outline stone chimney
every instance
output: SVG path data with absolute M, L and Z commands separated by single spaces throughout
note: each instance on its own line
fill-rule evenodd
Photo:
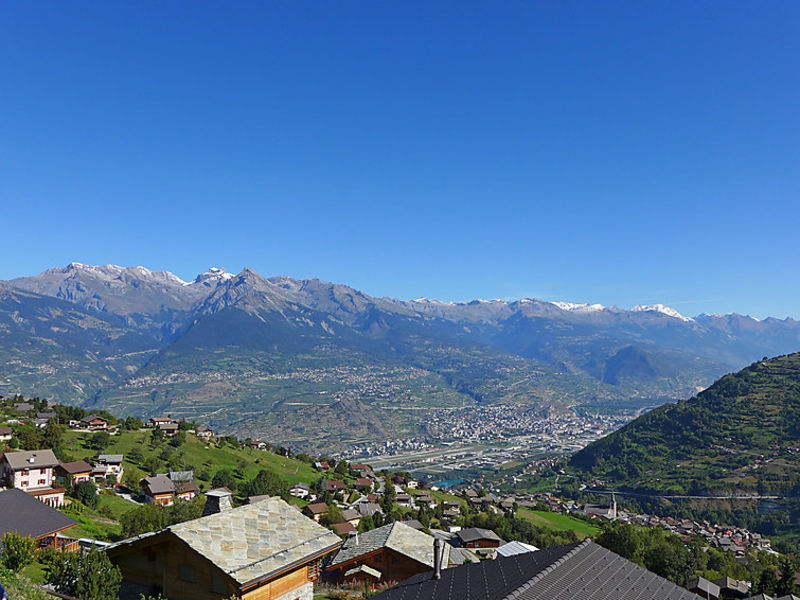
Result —
M 209 491 L 205 493 L 206 501 L 202 516 L 206 516 L 226 511 L 232 509 L 232 492 L 223 488 L 217 488 Z
M 440 579 L 441 575 L 442 549 L 442 543 L 440 539 L 436 538 L 433 543 L 434 561 L 434 568 L 433 579 Z

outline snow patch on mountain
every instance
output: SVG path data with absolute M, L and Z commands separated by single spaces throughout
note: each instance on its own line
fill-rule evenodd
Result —
M 639 305 L 635 306 L 630 310 L 633 312 L 656 312 L 678 319 L 685 322 L 690 322 L 694 320 L 683 315 L 676 310 L 668 306 L 658 303 L 660 304 L 648 305 Z
M 607 308 L 603 305 L 595 303 L 596 304 L 583 303 L 583 304 L 559 301 L 555 301 L 550 303 L 562 310 L 572 312 L 586 313 L 603 311 Z

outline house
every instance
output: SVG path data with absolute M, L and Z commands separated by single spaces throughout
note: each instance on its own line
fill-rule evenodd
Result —
M 13 431 L 11 427 L 7 427 L 3 426 L 4 427 L 0 427 L 0 441 L 10 441 L 13 435 Z
M 44 420 L 46 422 L 50 420 L 51 419 L 57 419 L 57 414 L 54 412 L 37 412 L 35 418 L 38 419 Z
M 373 480 L 369 478 L 363 477 L 358 477 L 355 482 L 355 487 L 359 490 L 364 491 L 368 491 L 372 489 L 373 484 Z
M 173 423 L 172 418 L 168 417 L 153 417 L 148 420 L 148 426 L 155 428 L 160 424 Z
M 100 417 L 96 415 L 90 415 L 80 420 L 84 427 L 92 431 L 103 431 L 109 429 L 109 422 L 104 418 Z
M 407 507 L 412 507 L 412 497 L 408 494 L 402 493 L 396 495 L 395 500 L 398 506 Z
M 124 455 L 120 454 L 102 454 L 97 457 L 95 466 L 93 470 L 93 477 L 97 480 L 101 478 L 105 479 L 110 475 L 115 476 L 118 484 L 122 481 L 124 470 L 123 463 L 124 459 Z
M 157 475 L 144 478 L 140 481 L 141 488 L 147 502 L 169 506 L 173 504 L 175 492 L 175 485 L 166 475 L 158 474 Z
M 468 548 L 498 548 L 504 541 L 494 532 L 490 530 L 481 528 L 466 528 L 458 531 L 457 536 L 462 546 Z
M 699 600 L 696 595 L 586 539 L 586 541 L 533 552 L 528 552 L 437 571 L 420 573 L 373 597 L 372 600 L 407 600 L 411 598 L 424 598 L 428 600 L 499 600 L 510 597 L 519 600 L 635 600 Z
M 289 486 L 289 492 L 292 496 L 300 498 L 306 498 L 310 494 L 310 490 L 309 486 L 305 483 L 301 482 L 297 482 Z
M 165 423 L 163 422 L 156 425 L 157 429 L 162 430 L 167 437 L 171 437 L 175 435 L 179 431 L 179 427 L 178 423 L 170 422 Z
M 403 525 L 404 524 L 418 531 L 421 531 L 425 529 L 425 527 L 419 520 L 415 519 L 410 519 L 403 521 Z
M 350 523 L 344 520 L 344 522 L 332 524 L 331 527 L 336 534 L 343 537 L 346 537 L 353 533 L 357 532 L 357 529 Z
M 321 515 L 328 513 L 328 505 L 324 502 L 310 504 L 303 508 L 303 513 L 316 522 L 319 522 Z
M 708 600 L 719 600 L 721 591 L 719 586 L 702 577 L 695 577 L 686 582 L 686 588 L 697 595 Z
M 77 525 L 75 521 L 19 489 L 0 490 L 0 550 L 2 550 L 2 535 L 11 532 L 34 539 L 39 549 L 52 548 L 59 550 L 77 550 L 77 541 L 60 534 Z
M 316 469 L 326 471 L 330 469 L 330 465 L 327 461 L 323 461 L 319 462 L 319 461 L 314 463 L 314 466 Z
M 362 517 L 371 516 L 377 513 L 384 514 L 379 504 L 372 502 L 362 502 L 357 505 L 358 512 Z
M 61 485 L 73 484 L 72 485 L 91 480 L 92 466 L 83 460 L 71 462 L 60 462 L 55 468 L 55 474 L 57 482 Z
M 53 507 L 63 506 L 65 489 L 54 485 L 55 481 L 54 469 L 59 463 L 52 450 L 47 449 L 43 450 L 10 452 L 5 453 L 0 461 L 0 481 L 4 481 L 8 485 L 22 490 Z
M 341 545 L 341 538 L 317 524 L 276 496 L 257 503 L 228 509 L 113 544 L 106 548 L 107 555 L 121 570 L 123 577 L 120 597 L 137 597 L 143 594 L 160 594 L 170 599 L 217 600 L 233 597 L 245 600 L 279 600 L 312 599 L 322 559 Z
M 354 474 L 367 473 L 373 473 L 372 467 L 366 464 L 360 463 L 351 463 L 349 466 L 350 471 Z
M 214 436 L 213 431 L 207 427 L 203 426 L 199 426 L 196 431 L 196 436 L 200 438 L 206 440 L 211 440 Z
M 193 471 L 170 471 L 167 476 L 172 482 L 174 486 L 174 492 L 176 497 L 182 500 L 192 500 L 197 494 L 198 490 L 194 482 L 194 478 Z
M 259 440 L 255 440 L 250 443 L 251 448 L 256 449 L 262 450 L 266 450 L 267 446 L 266 442 Z
M 724 576 L 713 581 L 720 589 L 720 598 L 726 600 L 741 599 L 750 595 L 751 584 L 749 582 L 737 580 Z
M 434 567 L 434 538 L 399 522 L 395 522 L 349 538 L 344 543 L 328 566 L 326 573 L 339 581 L 347 581 L 353 569 L 366 566 L 378 572 L 381 583 L 401 581 L 414 574 L 428 572 Z M 443 564 L 449 564 L 449 547 L 446 543 L 443 548 Z
M 358 527 L 361 519 L 361 515 L 357 510 L 353 509 L 346 509 L 342 511 L 342 514 L 344 521 L 348 522 L 355 527 Z
M 325 483 L 325 491 L 334 493 L 338 491 L 345 490 L 347 485 L 343 481 L 335 480 L 327 480 Z
M 35 406 L 31 404 L 22 402 L 24 403 L 14 403 L 14 409 L 20 412 L 27 413 L 34 410 Z

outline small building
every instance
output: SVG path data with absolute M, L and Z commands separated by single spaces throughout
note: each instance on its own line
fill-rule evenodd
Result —
M 0 441 L 10 441 L 13 435 L 13 431 L 11 427 L 3 426 L 0 429 Z
M 362 502 L 357 505 L 357 509 L 362 518 L 367 516 L 371 516 L 377 513 L 383 514 L 383 511 L 379 504 L 372 502 Z
M 171 480 L 165 475 L 161 474 L 156 475 L 144 478 L 140 482 L 141 489 L 147 502 L 168 506 L 174 504 L 175 486 Z
M 314 467 L 318 469 L 319 470 L 326 471 L 330 469 L 330 464 L 326 461 L 319 461 L 314 463 Z
M 124 455 L 120 454 L 102 454 L 97 457 L 95 466 L 93 470 L 93 476 L 96 480 L 105 479 L 110 475 L 115 476 L 118 484 L 122 481 L 124 470 L 123 463 L 124 459 Z
M 353 509 L 346 509 L 342 511 L 342 514 L 344 521 L 351 523 L 354 527 L 358 527 L 361 519 L 361 515 L 357 510 Z
M 250 445 L 253 449 L 266 450 L 267 446 L 266 442 L 259 440 L 253 440 Z
M 346 490 L 346 485 L 344 481 L 336 480 L 327 480 L 325 483 L 325 491 L 334 493 L 338 491 Z
M 27 413 L 33 411 L 35 407 L 31 404 L 22 402 L 23 403 L 14 403 L 14 409 L 18 411 L 23 413 Z
M 194 482 L 194 478 L 193 471 L 171 471 L 166 475 L 173 483 L 175 496 L 179 499 L 187 501 L 193 499 L 197 494 L 198 490 Z
M 338 535 L 342 537 L 346 537 L 353 533 L 357 532 L 357 529 L 350 523 L 344 520 L 344 522 L 332 524 L 331 529 Z
M 109 558 L 122 571 L 123 581 L 120 597 L 160 594 L 171 599 L 216 600 L 233 597 L 245 600 L 310 600 L 314 594 L 314 582 L 318 577 L 322 559 L 341 545 L 341 538 L 306 517 L 279 498 L 275 497 L 259 502 L 225 510 L 116 543 L 106 548 Z
M 327 574 L 339 581 L 345 581 L 348 572 L 359 567 L 366 566 L 380 573 L 380 583 L 397 582 L 418 573 L 429 572 L 434 566 L 434 537 L 415 530 L 400 522 L 395 522 L 347 539 L 327 567 Z M 449 565 L 449 546 L 444 543 L 442 565 Z
M 356 489 L 363 491 L 370 491 L 373 486 L 373 480 L 369 478 L 365 477 L 360 477 L 356 479 L 355 484 Z
M 482 528 L 466 528 L 459 531 L 457 535 L 462 546 L 468 548 L 498 548 L 504 541 L 493 531 Z
M 210 440 L 214 438 L 214 434 L 212 430 L 205 426 L 199 426 L 196 431 L 196 436 L 202 439 L 206 440 Z
M 175 435 L 179 431 L 179 427 L 178 423 L 170 422 L 161 422 L 156 427 L 161 431 L 163 431 L 166 437 L 171 437 Z
M 501 557 L 513 556 L 519 554 L 538 551 L 540 549 L 535 546 L 518 541 L 512 541 L 502 545 L 497 548 L 497 555 Z
M 320 517 L 328 512 L 328 505 L 324 502 L 310 504 L 303 508 L 302 512 L 310 518 L 314 520 L 314 521 L 319 523 Z
M 64 463 L 60 462 L 55 468 L 56 481 L 61 485 L 65 485 L 70 484 L 74 485 L 83 482 L 90 481 L 92 473 L 92 466 L 83 460 Z
M 405 507 L 412 507 L 412 498 L 409 494 L 401 493 L 402 494 L 397 494 L 395 498 L 395 502 L 400 506 Z
M 38 549 L 53 548 L 64 551 L 78 550 L 77 540 L 61 535 L 66 531 L 76 526 L 76 522 L 62 513 L 39 501 L 21 490 L 12 488 L 0 491 L 0 552 L 2 548 L 2 534 L 13 532 L 20 535 L 30 537 L 36 541 Z
M 712 582 L 702 577 L 696 577 L 687 582 L 686 587 L 689 591 L 694 593 L 699 596 L 708 600 L 719 600 L 721 591 L 719 586 Z
M 55 468 L 60 464 L 51 449 L 10 452 L 5 453 L 0 460 L 0 480 L 10 487 L 18 488 L 53 507 L 63 506 L 65 489 L 54 485 L 55 481 Z
M 298 482 L 289 486 L 289 492 L 292 496 L 300 498 L 305 498 L 309 496 L 310 492 L 310 488 L 306 483 L 302 482 Z
M 109 423 L 107 419 L 100 417 L 96 415 L 90 415 L 80 420 L 82 421 L 83 426 L 91 431 L 106 431 L 109 427 Z

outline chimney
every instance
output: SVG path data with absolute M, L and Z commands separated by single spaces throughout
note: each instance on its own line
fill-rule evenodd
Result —
M 227 511 L 228 510 L 232 509 L 232 493 L 226 490 L 218 489 L 216 490 L 211 490 L 205 494 L 206 500 L 202 516 L 206 516 Z
M 433 545 L 434 559 L 434 570 L 433 579 L 441 579 L 442 543 L 440 539 L 436 538 Z

